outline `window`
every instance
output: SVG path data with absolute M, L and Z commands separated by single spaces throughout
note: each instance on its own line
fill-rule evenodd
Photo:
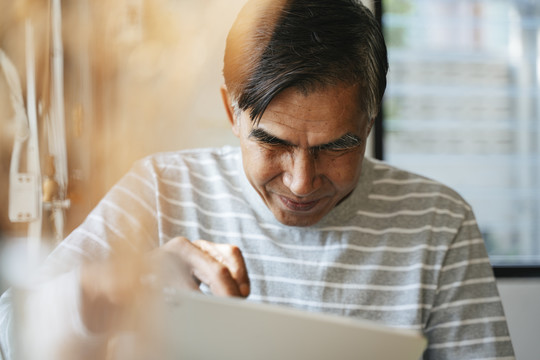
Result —
M 382 0 L 382 21 L 389 52 L 389 82 L 384 102 L 381 140 L 384 151 L 384 161 L 438 180 L 457 190 L 473 207 L 493 264 L 512 267 L 540 265 L 540 96 L 540 2 L 528 0 Z

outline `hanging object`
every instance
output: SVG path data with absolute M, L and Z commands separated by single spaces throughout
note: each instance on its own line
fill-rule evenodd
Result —
M 52 82 L 51 97 L 50 101 L 51 105 L 50 111 L 47 121 L 49 153 L 47 168 L 47 173 L 43 184 L 45 208 L 51 211 L 51 217 L 53 222 L 54 236 L 57 243 L 63 239 L 64 222 L 64 211 L 71 205 L 67 199 L 68 177 L 65 121 L 64 98 L 64 74 L 62 31 L 62 19 L 61 4 L 60 0 L 52 0 L 51 7 L 51 21 L 52 55 L 51 66 Z
M 35 105 L 35 65 L 33 28 L 32 24 L 28 21 L 25 28 L 27 91 L 27 107 L 25 111 L 21 85 L 16 68 L 4 52 L 0 50 L 0 60 L 10 91 L 16 126 L 14 145 L 10 164 L 9 189 L 9 217 L 11 222 L 29 222 L 29 237 L 33 238 L 33 242 L 39 242 L 41 235 L 41 187 L 37 124 L 37 115 Z M 20 168 L 23 146 L 26 142 L 27 146 L 26 172 L 21 172 Z
M 4 52 L 0 50 L 0 61 L 10 92 L 16 130 L 10 167 L 9 184 L 9 218 L 11 222 L 28 223 L 28 240 L 31 248 L 39 251 L 42 234 L 43 209 L 51 212 L 53 235 L 56 241 L 62 240 L 64 235 L 64 213 L 71 203 L 67 200 L 68 177 L 64 104 L 64 75 L 61 0 L 51 0 L 50 5 L 50 27 L 47 35 L 51 41 L 51 48 L 45 55 L 50 58 L 50 66 L 46 71 L 50 73 L 51 83 L 45 82 L 44 99 L 48 105 L 44 115 L 42 104 L 40 102 L 40 115 L 45 122 L 48 151 L 45 175 L 43 179 L 41 174 L 36 87 L 36 61 L 34 33 L 34 27 L 31 20 L 27 20 L 25 26 L 26 96 L 26 107 L 17 70 Z M 24 151 L 26 152 L 26 170 L 22 171 Z
M 39 187 L 39 180 L 36 175 L 29 172 L 21 172 L 20 167 L 23 146 L 28 140 L 30 136 L 30 130 L 25 108 L 20 81 L 17 71 L 14 65 L 4 52 L 0 48 L 0 62 L 10 93 L 11 102 L 14 113 L 13 119 L 15 123 L 15 135 L 13 148 L 10 165 L 9 186 L 9 219 L 13 222 L 27 222 L 34 221 L 38 218 L 40 202 L 37 188 Z

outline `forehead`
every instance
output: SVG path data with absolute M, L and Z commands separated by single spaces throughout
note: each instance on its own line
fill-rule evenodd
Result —
M 276 136 L 281 137 L 304 133 L 325 140 L 338 138 L 347 132 L 359 135 L 367 124 L 367 117 L 362 110 L 359 99 L 359 85 L 341 85 L 317 89 L 309 92 L 303 91 L 297 88 L 287 88 L 276 96 L 269 105 L 258 124 L 251 124 L 252 128 L 261 128 Z

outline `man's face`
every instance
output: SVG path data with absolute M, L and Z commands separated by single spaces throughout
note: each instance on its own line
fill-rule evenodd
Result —
M 270 103 L 259 123 L 255 125 L 249 118 L 248 112 L 243 112 L 233 123 L 233 131 L 240 140 L 244 170 L 250 183 L 261 197 L 278 221 L 288 226 L 307 226 L 315 224 L 333 209 L 337 204 L 351 193 L 358 181 L 364 156 L 366 139 L 372 126 L 360 108 L 358 98 L 359 94 L 357 86 L 330 86 L 324 89 L 305 94 L 294 88 L 285 89 Z

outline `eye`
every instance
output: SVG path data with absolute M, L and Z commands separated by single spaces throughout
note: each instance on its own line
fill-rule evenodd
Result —
M 331 156 L 338 156 L 346 154 L 354 151 L 358 149 L 358 146 L 349 147 L 329 146 L 324 146 L 317 149 L 317 152 L 323 154 Z
M 349 150 L 350 150 L 350 148 L 332 147 L 328 147 L 320 149 L 327 152 L 343 152 Z
M 282 142 L 279 141 L 279 139 L 273 138 L 268 138 L 266 139 L 257 139 L 257 143 L 262 146 L 270 148 L 282 147 L 285 146 Z
M 293 147 L 289 145 L 278 143 L 274 143 L 270 144 L 266 143 L 261 145 L 265 150 L 271 152 L 275 154 L 281 154 L 290 153 L 294 151 Z
M 259 143 L 271 146 L 286 146 L 280 139 L 273 137 L 268 137 L 268 138 L 261 140 L 259 140 Z

